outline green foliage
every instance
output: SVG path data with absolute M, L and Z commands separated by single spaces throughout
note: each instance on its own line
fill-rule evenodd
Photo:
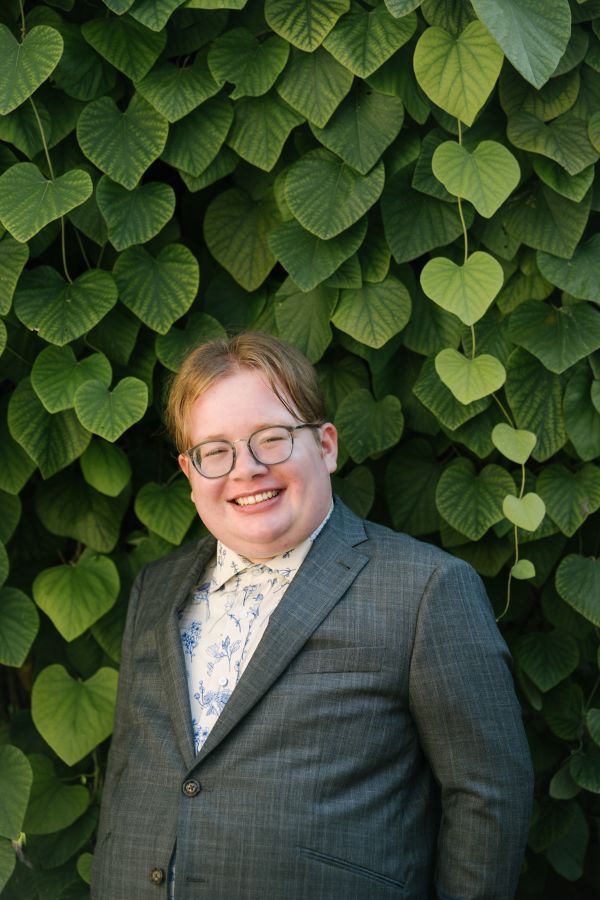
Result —
M 5 666 L 0 749 L 0 889 L 7 898 L 86 897 L 102 775 L 111 728 L 126 595 L 140 566 L 199 534 L 197 516 L 160 420 L 166 383 L 190 347 L 243 328 L 273 331 L 301 349 L 316 365 L 343 446 L 334 490 L 358 512 L 440 545 L 468 561 L 483 575 L 511 650 L 537 775 L 536 807 L 519 898 L 592 896 L 598 865 L 589 850 L 600 811 L 600 695 L 598 689 L 600 606 L 600 199 L 596 176 L 600 154 L 600 4 L 595 0 L 305 0 L 95 0 L 5 2 L 0 15 L 0 361 L 5 387 L 0 403 L 0 663 Z

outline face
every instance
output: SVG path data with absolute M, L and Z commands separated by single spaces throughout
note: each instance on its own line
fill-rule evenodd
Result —
M 236 443 L 237 456 L 234 469 L 227 475 L 209 480 L 196 471 L 187 456 L 180 454 L 179 463 L 190 483 L 193 501 L 199 514 L 209 531 L 230 549 L 252 560 L 268 559 L 296 546 L 306 539 L 325 517 L 331 505 L 331 487 L 329 475 L 335 470 L 337 455 L 337 432 L 330 422 L 317 429 L 301 429 L 295 432 L 293 452 L 286 462 L 270 466 L 253 460 L 245 441 Z M 259 428 L 269 425 L 297 425 L 300 419 L 295 419 L 275 394 L 264 377 L 258 371 L 242 369 L 217 381 L 193 404 L 187 428 L 190 447 L 208 439 L 226 439 L 230 441 L 248 437 Z

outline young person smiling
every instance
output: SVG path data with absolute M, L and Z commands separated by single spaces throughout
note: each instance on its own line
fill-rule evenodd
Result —
M 528 828 L 531 799 L 531 766 L 505 648 L 479 578 L 469 566 L 434 547 L 358 518 L 332 495 L 330 477 L 336 466 L 337 434 L 326 415 L 315 371 L 302 354 L 272 336 L 248 333 L 199 346 L 186 358 L 170 390 L 167 418 L 197 512 L 212 535 L 145 567 L 134 584 L 126 625 L 114 734 L 109 760 L 92 881 L 93 900 L 138 900 L 165 897 L 219 900 L 507 900 L 514 895 Z

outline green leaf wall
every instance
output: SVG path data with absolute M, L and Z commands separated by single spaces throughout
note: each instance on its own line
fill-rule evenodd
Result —
M 357 512 L 440 545 L 471 563 L 483 575 L 513 657 L 537 776 L 535 811 L 519 897 L 588 898 L 600 879 L 597 843 L 600 818 L 600 695 L 598 670 L 600 614 L 600 223 L 600 0 L 305 0 L 4 0 L 0 10 L 0 370 L 0 661 L 3 665 L 0 743 L 0 889 L 7 900 L 85 898 L 111 723 L 127 593 L 140 566 L 203 532 L 160 419 L 165 385 L 188 349 L 203 340 L 247 328 L 275 333 L 299 347 L 317 364 L 331 416 L 341 436 L 341 460 L 334 488 Z

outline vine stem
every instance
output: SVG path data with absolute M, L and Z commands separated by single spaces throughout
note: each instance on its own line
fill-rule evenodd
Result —
M 21 40 L 23 41 L 25 37 L 26 33 L 26 25 L 24 11 L 24 7 L 23 0 L 19 0 L 19 4 L 21 20 Z
M 511 427 L 514 427 L 513 421 L 509 413 L 495 393 L 493 393 L 492 396 L 500 408 L 503 414 L 507 420 Z
M 43 126 L 32 97 L 29 98 L 33 109 L 41 138 L 44 152 L 48 167 L 50 177 L 53 181 L 55 177 Z M 68 282 L 72 283 L 67 264 L 66 252 L 65 229 L 65 221 L 64 216 L 60 216 L 61 232 L 61 250 L 64 273 Z
M 462 205 L 461 197 L 457 195 L 457 200 L 458 210 L 462 228 L 464 241 L 464 264 L 466 264 L 468 257 L 468 235 Z M 462 148 L 462 129 L 460 119 L 457 119 L 458 133 L 458 143 Z

